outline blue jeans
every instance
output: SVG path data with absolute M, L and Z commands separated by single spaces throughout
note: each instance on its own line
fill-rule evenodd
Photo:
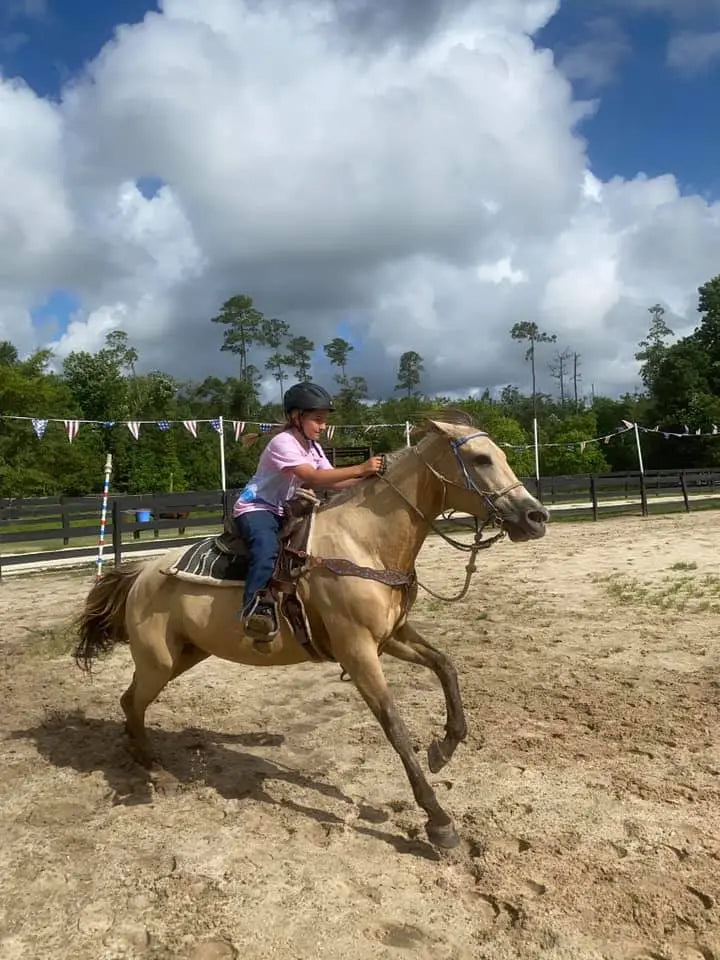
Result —
M 248 512 L 234 518 L 236 530 L 249 547 L 250 557 L 244 592 L 244 609 L 248 609 L 257 592 L 267 586 L 272 575 L 279 550 L 278 536 L 282 525 L 282 518 L 265 509 Z

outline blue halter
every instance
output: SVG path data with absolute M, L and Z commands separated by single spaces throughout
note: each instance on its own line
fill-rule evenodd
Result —
M 469 441 L 477 438 L 490 436 L 484 431 L 477 431 L 462 437 L 451 441 L 450 446 L 460 467 L 462 475 L 465 481 L 466 488 L 473 491 L 482 497 L 494 513 L 499 516 L 497 505 L 497 500 L 504 496 L 512 490 L 522 485 L 522 481 L 517 481 L 498 491 L 489 491 L 480 489 L 469 474 L 465 463 L 459 451 L 460 447 Z

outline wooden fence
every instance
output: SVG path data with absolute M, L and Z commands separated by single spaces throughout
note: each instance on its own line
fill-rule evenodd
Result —
M 720 497 L 720 469 L 678 471 L 647 471 L 643 477 L 638 472 L 595 475 L 542 477 L 539 492 L 534 478 L 524 478 L 525 485 L 557 515 L 590 515 L 596 520 L 601 513 L 640 513 L 647 516 L 653 506 L 666 508 L 674 506 L 687 511 Z M 60 557 L 68 559 L 89 558 L 97 554 L 101 497 L 0 500 L 0 569 L 18 564 L 41 563 Z M 172 494 L 110 495 L 106 530 L 107 556 L 118 563 L 129 554 L 149 548 L 148 538 L 158 541 L 157 548 L 168 548 L 188 543 L 194 531 L 219 530 L 237 492 L 215 490 Z M 365 459 L 370 453 L 369 448 L 337 448 L 329 451 L 331 462 Z M 26 545 L 37 542 L 39 549 L 31 552 L 17 552 L 17 544 Z M 72 546 L 72 540 L 93 538 L 93 545 Z

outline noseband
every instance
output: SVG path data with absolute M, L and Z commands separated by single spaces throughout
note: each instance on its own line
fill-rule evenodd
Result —
M 514 490 L 523 485 L 522 481 L 517 480 L 498 491 L 480 489 L 468 472 L 467 467 L 460 453 L 460 448 L 469 441 L 481 437 L 489 437 L 485 431 L 477 431 L 464 437 L 451 441 L 450 446 L 460 469 L 465 484 L 459 484 L 440 473 L 425 460 L 415 448 L 415 452 L 423 464 L 443 485 L 443 504 L 445 500 L 445 487 L 450 486 L 471 491 L 479 495 L 489 508 L 492 516 L 500 522 L 501 529 L 506 518 L 498 507 L 497 502 Z
M 518 480 L 498 491 L 480 489 L 470 475 L 459 451 L 465 443 L 478 437 L 489 437 L 485 431 L 478 431 L 450 442 L 450 446 L 460 468 L 464 484 L 457 483 L 439 472 L 421 456 L 416 447 L 411 448 L 426 469 L 439 480 L 442 486 L 442 504 L 441 513 L 444 517 L 447 486 L 473 492 L 480 496 L 489 509 L 489 517 L 481 525 L 475 517 L 476 535 L 472 544 L 463 543 L 447 535 L 410 500 L 385 474 L 385 468 L 378 475 L 424 521 L 428 523 L 431 529 L 452 546 L 459 550 L 475 553 L 479 550 L 489 547 L 505 536 L 504 524 L 506 519 L 497 505 L 498 501 L 513 490 L 524 485 Z M 482 534 L 490 516 L 499 522 L 499 530 L 497 534 L 484 540 Z
M 378 475 L 433 531 L 454 548 L 469 553 L 464 586 L 456 596 L 448 597 L 437 593 L 418 581 L 418 586 L 441 601 L 456 602 L 464 598 L 469 589 L 471 577 L 476 570 L 475 560 L 478 552 L 491 546 L 505 536 L 504 522 L 505 518 L 497 505 L 498 501 L 516 488 L 524 485 L 518 480 L 498 491 L 480 489 L 470 475 L 459 451 L 462 446 L 471 439 L 489 436 L 486 432 L 478 431 L 467 436 L 451 441 L 450 445 L 460 469 L 465 484 L 459 484 L 440 473 L 421 456 L 416 447 L 411 448 L 426 469 L 439 480 L 442 486 L 442 503 L 441 514 L 446 515 L 445 506 L 447 487 L 451 486 L 476 493 L 489 508 L 489 517 L 481 524 L 475 516 L 475 537 L 471 544 L 456 540 L 441 530 L 433 520 L 427 517 L 423 513 L 385 474 L 385 463 Z M 499 521 L 498 533 L 485 539 L 481 538 L 490 516 Z

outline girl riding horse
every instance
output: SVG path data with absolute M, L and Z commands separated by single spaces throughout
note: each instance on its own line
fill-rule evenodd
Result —
M 301 484 L 313 488 L 338 489 L 355 483 L 360 479 L 376 474 L 382 467 L 382 458 L 373 456 L 362 464 L 334 469 L 317 440 L 327 426 L 327 417 L 334 409 L 330 396 L 324 388 L 311 382 L 302 382 L 290 387 L 284 396 L 285 428 L 271 439 L 261 455 L 256 472 L 240 493 L 233 510 L 236 531 L 248 546 L 250 557 L 244 592 L 243 615 L 245 631 L 259 642 L 269 642 L 278 632 L 274 605 L 264 591 L 273 573 L 278 553 L 278 537 L 281 527 L 285 501 L 290 500 Z

